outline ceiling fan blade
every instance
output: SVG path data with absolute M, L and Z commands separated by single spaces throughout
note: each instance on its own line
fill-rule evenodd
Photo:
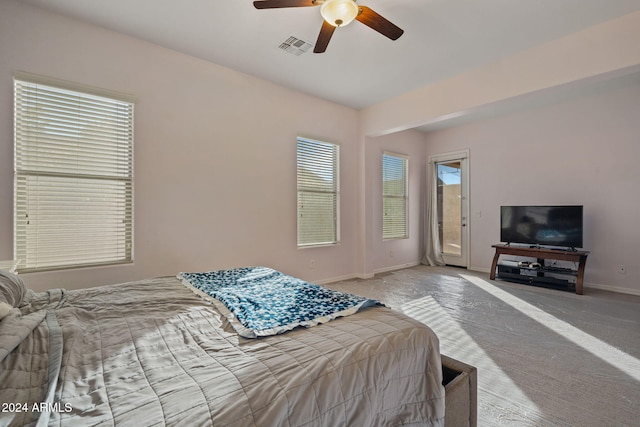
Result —
M 359 6 L 359 13 L 355 19 L 364 24 L 383 35 L 393 40 L 398 39 L 404 32 L 403 30 L 368 7 L 364 6 Z
M 321 53 L 325 52 L 333 33 L 336 28 L 323 20 L 323 23 L 314 48 L 314 53 Z
M 304 7 L 317 6 L 316 0 L 263 0 L 259 1 L 253 1 L 255 8 L 260 9 L 278 8 L 297 7 Z

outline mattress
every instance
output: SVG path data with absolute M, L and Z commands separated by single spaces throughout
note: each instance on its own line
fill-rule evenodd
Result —
M 21 306 L 11 311 L 0 323 L 0 426 L 46 425 L 57 426 L 167 425 L 274 426 L 384 426 L 405 425 L 444 426 L 444 394 L 438 338 L 427 326 L 403 314 L 382 306 L 364 308 L 355 314 L 308 328 L 300 327 L 278 335 L 249 339 L 240 336 L 212 302 L 194 293 L 172 276 L 135 282 L 71 291 L 59 289 L 27 295 Z

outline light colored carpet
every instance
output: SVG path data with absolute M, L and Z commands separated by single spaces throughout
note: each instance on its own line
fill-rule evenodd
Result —
M 501 281 L 490 281 L 487 274 L 477 273 L 458 268 L 418 266 L 380 275 L 368 280 L 350 280 L 329 284 L 332 288 L 377 299 L 395 309 L 400 310 L 430 326 L 440 338 L 441 352 L 478 368 L 478 426 L 640 426 L 640 297 L 589 289 L 582 295 Z

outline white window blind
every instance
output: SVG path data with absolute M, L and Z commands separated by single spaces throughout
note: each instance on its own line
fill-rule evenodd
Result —
M 298 247 L 309 246 L 335 244 L 339 241 L 338 225 L 339 183 L 338 169 L 339 157 L 339 145 L 306 139 L 298 138 L 297 147 L 297 225 Z
M 14 185 L 14 256 L 21 261 L 19 270 L 32 271 L 127 262 L 132 261 L 133 102 L 111 98 L 41 83 L 36 79 L 26 79 L 15 76 L 14 83 L 15 180 Z
M 383 205 L 383 239 L 408 238 L 408 220 L 407 216 L 408 208 L 408 181 L 407 177 L 408 169 L 408 159 L 404 156 L 384 153 L 382 157 L 382 173 Z

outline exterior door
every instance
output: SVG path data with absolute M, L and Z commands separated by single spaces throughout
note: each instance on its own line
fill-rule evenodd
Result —
M 439 239 L 444 261 L 448 265 L 467 267 L 468 263 L 468 162 L 468 151 L 438 156 L 433 163 L 436 169 L 437 177 L 435 184 L 436 186 Z

